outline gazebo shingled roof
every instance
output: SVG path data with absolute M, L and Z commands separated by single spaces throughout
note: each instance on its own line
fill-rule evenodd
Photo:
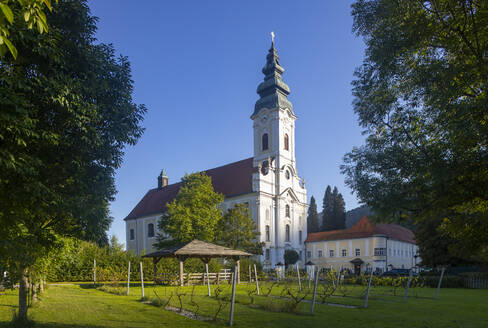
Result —
M 181 244 L 145 255 L 143 257 L 163 258 L 164 257 L 181 257 L 185 258 L 190 257 L 204 258 L 225 257 L 253 256 L 252 254 L 238 250 L 236 250 L 229 248 L 198 240 L 194 240 L 189 242 Z

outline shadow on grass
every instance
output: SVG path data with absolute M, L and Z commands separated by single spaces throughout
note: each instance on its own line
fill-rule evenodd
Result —
M 83 289 L 95 289 L 104 285 L 109 286 L 116 287 L 114 286 L 126 288 L 127 286 L 127 282 L 122 282 L 117 285 L 111 282 L 107 282 L 105 283 L 99 283 L 95 284 L 91 283 L 75 284 L 73 285 L 76 285 Z M 133 288 L 141 287 L 141 283 L 130 283 L 129 287 L 135 287 Z M 144 283 L 145 287 L 152 287 L 156 285 Z M 157 285 L 160 286 L 164 286 L 162 285 Z
M 81 325 L 68 324 L 52 323 L 38 323 L 34 322 L 32 326 L 32 327 L 37 328 L 86 328 L 106 328 L 106 326 L 86 325 L 85 324 Z M 4 322 L 0 322 L 0 328 L 11 328 L 12 326 L 12 322 L 10 321 L 7 322 L 3 321 Z

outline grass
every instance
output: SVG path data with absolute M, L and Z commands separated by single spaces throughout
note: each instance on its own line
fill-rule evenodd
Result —
M 316 327 L 321 326 L 346 328 L 351 327 L 421 327 L 429 328 L 446 327 L 488 327 L 488 306 L 486 302 L 488 298 L 488 290 L 452 289 L 441 289 L 440 300 L 434 300 L 435 289 L 425 288 L 411 291 L 408 301 L 403 303 L 403 292 L 399 290 L 396 297 L 387 287 L 376 287 L 372 292 L 367 310 L 361 307 L 353 309 L 316 304 L 314 316 L 309 314 L 310 303 L 302 302 L 299 307 L 300 314 L 277 312 L 270 312 L 274 308 L 282 309 L 279 305 L 289 301 L 280 297 L 283 287 L 274 287 L 270 298 L 253 295 L 253 305 L 247 291 L 253 287 L 243 284 L 238 286 L 236 293 L 237 299 L 234 322 L 236 327 Z M 195 311 L 196 307 L 191 301 L 192 287 L 181 288 L 146 285 L 145 294 L 148 302 L 141 302 L 141 288 L 134 284 L 130 290 L 130 296 L 120 295 L 91 288 L 87 285 L 62 285 L 50 286 L 35 305 L 28 310 L 37 327 L 72 328 L 81 327 L 214 327 L 226 325 L 229 313 L 228 305 L 219 313 L 217 321 L 205 322 L 193 320 L 151 304 L 151 300 L 156 299 L 156 293 L 164 302 L 178 290 L 185 309 Z M 198 304 L 200 315 L 210 317 L 214 315 L 219 303 L 215 298 L 206 296 L 207 291 L 206 286 L 195 286 L 193 301 Z M 12 311 L 16 309 L 17 296 L 16 291 L 8 291 L 0 294 L 0 327 L 8 327 L 12 316 Z M 329 302 L 362 306 L 363 302 L 362 295 L 365 289 L 359 286 L 348 287 L 347 297 L 338 296 L 329 298 Z M 230 297 L 230 287 L 222 284 L 224 297 Z M 169 305 L 179 307 L 178 296 L 173 296 Z M 120 291 L 125 291 L 125 287 L 119 287 Z M 212 295 L 215 291 L 215 286 L 212 286 Z

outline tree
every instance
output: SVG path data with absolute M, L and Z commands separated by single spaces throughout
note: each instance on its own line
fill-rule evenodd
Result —
M 3 56 L 0 63 L 0 188 L 0 255 L 7 263 L 9 272 L 20 282 L 19 295 L 19 318 L 24 321 L 27 317 L 26 296 L 29 271 L 60 244 L 57 240 L 59 236 L 68 235 L 88 239 L 107 240 L 105 232 L 111 220 L 108 214 L 108 205 L 115 193 L 114 174 L 122 161 L 124 146 L 135 144 L 143 131 L 141 124 L 146 107 L 134 104 L 132 100 L 132 84 L 129 61 L 124 57 L 116 58 L 112 45 L 95 44 L 96 19 L 90 16 L 89 9 L 84 1 L 66 1 L 56 6 L 48 17 L 51 26 L 50 33 L 39 34 L 25 26 L 13 25 L 12 41 L 23 55 L 14 60 L 11 56 Z
M 345 203 L 342 194 L 339 193 L 337 187 L 334 187 L 333 191 L 331 191 L 331 187 L 327 186 L 323 201 L 323 212 L 322 231 L 327 231 L 341 229 L 345 228 L 346 213 L 345 212 Z
M 9 5 L 9 0 L 5 0 L 0 3 L 0 57 L 2 57 L 9 51 L 15 60 L 18 52 L 14 44 L 10 41 L 9 37 L 11 31 L 18 32 L 18 27 L 14 26 L 15 22 L 14 21 L 15 19 L 20 20 L 30 29 L 36 28 L 39 33 L 48 32 L 47 18 L 44 12 L 44 5 L 52 12 L 51 0 L 11 0 L 12 5 Z
M 222 194 L 215 192 L 210 177 L 203 172 L 199 173 L 187 174 L 182 178 L 182 185 L 177 195 L 173 201 L 167 204 L 165 213 L 158 223 L 159 230 L 165 233 L 158 233 L 156 246 L 160 249 L 173 245 L 190 241 L 196 239 L 209 242 L 213 242 L 216 238 L 218 234 L 218 229 L 222 220 L 222 212 L 219 206 L 222 202 L 224 198 Z
M 337 187 L 334 187 L 332 195 L 333 201 L 333 209 L 332 211 L 333 215 L 334 229 L 345 229 L 345 222 L 346 218 L 345 203 L 342 194 L 338 192 L 338 191 Z
M 363 36 L 367 47 L 363 65 L 356 70 L 353 83 L 354 109 L 367 137 L 365 145 L 355 148 L 345 156 L 342 172 L 346 174 L 346 182 L 373 211 L 380 220 L 411 221 L 419 227 L 441 221 L 440 226 L 434 232 L 455 242 L 449 250 L 466 259 L 488 259 L 488 127 L 486 123 L 488 103 L 487 85 L 488 73 L 488 2 L 443 0 L 433 1 L 371 1 L 361 0 L 353 4 L 354 29 L 357 34 Z
M 319 221 L 316 202 L 314 197 L 312 196 L 310 201 L 310 205 L 308 209 L 307 224 L 307 232 L 309 233 L 318 232 L 319 230 Z
M 333 230 L 334 228 L 334 214 L 333 210 L 334 206 L 334 200 L 332 194 L 332 190 L 330 185 L 328 185 L 325 192 L 323 200 L 322 215 L 322 231 L 326 231 Z
M 296 263 L 299 259 L 299 254 L 294 250 L 285 250 L 284 257 L 285 265 L 292 265 Z
M 237 204 L 228 210 L 223 217 L 222 221 L 219 225 L 219 234 L 216 239 L 216 242 L 224 246 L 245 251 L 252 254 L 261 255 L 263 254 L 264 243 L 259 242 L 259 236 L 260 234 L 257 229 L 255 222 L 252 220 L 250 212 L 248 208 L 245 204 Z

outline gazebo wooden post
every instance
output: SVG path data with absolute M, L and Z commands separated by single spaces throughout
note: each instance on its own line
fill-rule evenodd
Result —
M 184 259 L 180 257 L 178 257 L 179 263 L 179 274 L 180 286 L 184 286 L 184 275 L 183 277 L 184 271 Z

